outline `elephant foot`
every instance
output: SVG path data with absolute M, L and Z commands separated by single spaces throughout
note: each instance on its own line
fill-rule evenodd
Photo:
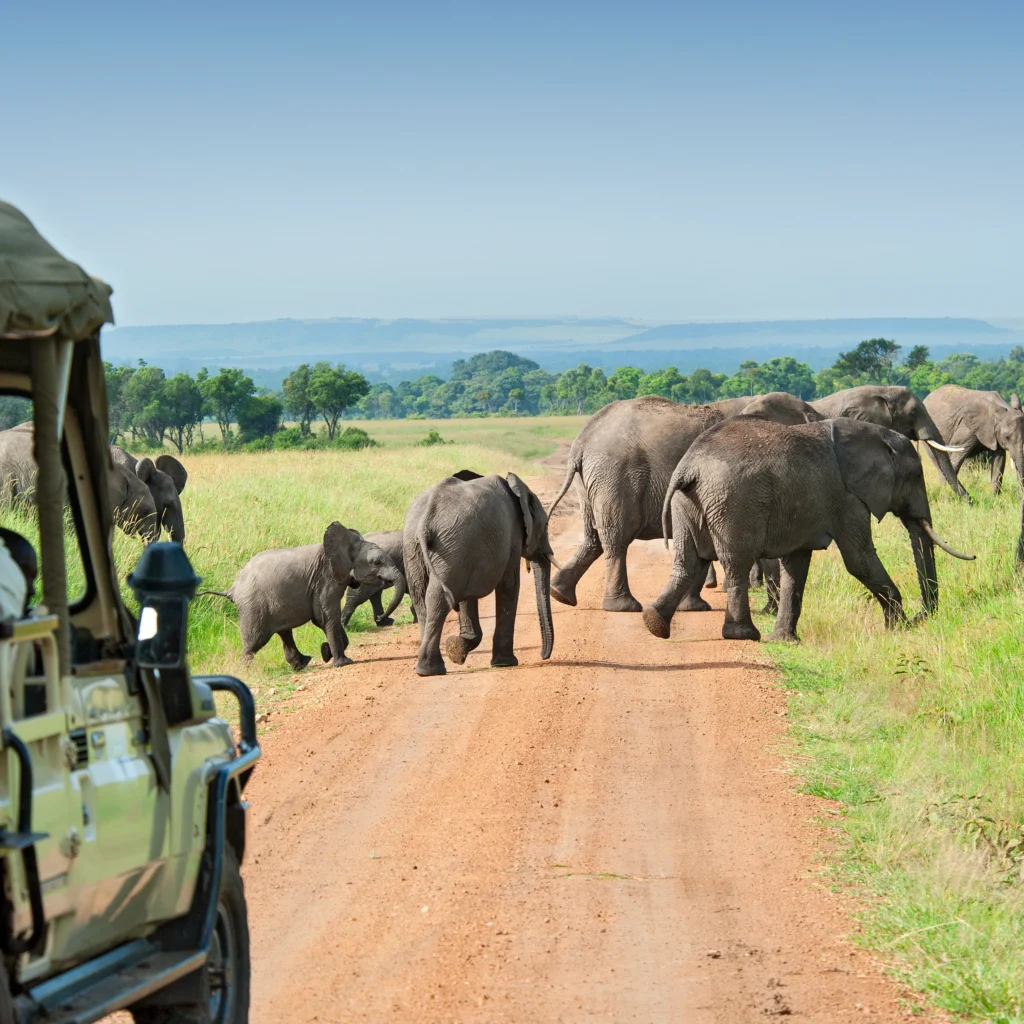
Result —
M 714 589 L 718 587 L 717 573 L 713 564 L 709 569 L 703 586 L 708 589 Z
M 514 654 L 509 653 L 507 654 L 493 654 L 490 664 L 492 668 L 509 667 L 515 667 L 520 663 Z
M 309 655 L 301 654 L 293 660 L 288 660 L 290 667 L 295 671 L 301 671 L 306 668 L 312 659 Z
M 325 641 L 321 645 L 321 656 L 324 663 L 331 663 L 333 656 L 329 643 Z
M 448 658 L 456 664 L 460 665 L 464 664 L 470 650 L 467 640 L 460 635 L 456 635 L 448 637 L 445 647 Z
M 375 620 L 375 623 L 378 628 L 381 628 L 389 626 L 394 625 L 394 619 L 390 617 L 386 616 Z
M 344 667 L 354 663 L 354 661 L 343 653 L 331 661 L 331 667 L 336 668 Z
M 642 605 L 631 595 L 613 598 L 605 598 L 602 603 L 603 610 L 615 612 L 642 612 Z
M 770 600 L 766 602 L 763 608 L 760 609 L 759 614 L 766 615 L 773 615 L 778 613 L 778 603 Z
M 705 600 L 697 596 L 690 596 L 682 599 L 677 606 L 677 611 L 684 612 L 703 612 L 712 610 L 712 606 Z
M 722 635 L 724 639 L 735 640 L 743 640 L 758 641 L 762 638 L 759 630 L 752 624 L 746 624 L 728 621 L 723 624 Z
M 552 582 L 549 587 L 551 597 L 560 603 L 573 607 L 577 606 L 577 599 L 575 593 L 575 587 L 571 590 L 565 589 L 561 590 L 557 587 L 555 582 Z
M 670 623 L 665 620 L 653 607 L 649 606 L 643 609 L 642 619 L 646 627 L 651 634 L 662 639 L 668 639 L 670 636 Z
M 776 629 L 765 638 L 767 642 L 772 642 L 796 644 L 800 643 L 799 637 L 794 633 L 779 629 Z
M 418 661 L 415 667 L 415 671 L 419 676 L 424 677 L 446 675 L 447 671 L 445 666 L 442 660 L 438 659 L 438 662 Z

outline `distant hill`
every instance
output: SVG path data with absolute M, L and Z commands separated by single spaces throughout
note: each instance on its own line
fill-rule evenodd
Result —
M 394 381 L 432 372 L 446 378 L 454 360 L 492 349 L 506 349 L 536 360 L 545 370 L 558 371 L 584 362 L 610 370 L 628 363 L 649 370 L 672 364 L 685 373 L 700 367 L 729 374 L 745 359 L 763 360 L 789 354 L 817 369 L 832 363 L 840 352 L 869 337 L 891 337 L 906 348 L 925 343 L 935 359 L 956 351 L 970 351 L 991 360 L 1024 343 L 1024 319 L 911 318 L 655 323 L 619 318 L 540 318 L 365 319 L 283 320 L 228 324 L 130 326 L 113 328 L 104 333 L 104 356 L 115 362 L 133 362 L 141 357 L 172 372 L 222 366 L 242 366 L 265 386 L 276 386 L 282 376 L 299 363 L 326 360 L 345 363 L 375 380 Z

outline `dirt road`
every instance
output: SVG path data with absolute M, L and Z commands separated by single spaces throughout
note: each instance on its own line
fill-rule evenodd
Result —
M 784 729 L 784 697 L 772 672 L 755 666 L 759 649 L 720 640 L 721 612 L 689 615 L 673 642 L 654 641 L 636 615 L 602 613 L 600 565 L 582 583 L 580 608 L 555 607 L 556 655 L 542 664 L 532 586 L 524 585 L 518 634 L 519 669 L 489 669 L 490 619 L 482 647 L 446 676 L 422 681 L 412 671 L 417 635 L 413 627 L 358 649 L 356 666 L 309 675 L 287 709 L 272 716 L 263 759 L 250 787 L 251 829 L 246 871 L 254 958 L 252 1019 L 259 1024 L 322 1022 L 640 1022 L 738 1022 L 790 1014 L 814 1021 L 893 1020 L 901 1016 L 896 990 L 844 942 L 843 904 L 815 881 L 811 819 L 824 805 L 796 793 L 776 750 Z M 668 568 L 661 543 L 635 544 L 628 569 L 638 595 L 656 594 Z M 577 540 L 575 516 L 553 521 L 556 553 L 567 554 Z

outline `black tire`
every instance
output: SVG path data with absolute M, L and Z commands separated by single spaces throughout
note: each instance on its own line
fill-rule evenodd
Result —
M 165 1006 L 138 1007 L 132 1010 L 136 1024 L 248 1024 L 250 993 L 250 952 L 246 900 L 238 863 L 233 851 L 229 847 L 224 859 L 214 935 L 209 959 L 201 972 L 201 997 L 194 1002 Z

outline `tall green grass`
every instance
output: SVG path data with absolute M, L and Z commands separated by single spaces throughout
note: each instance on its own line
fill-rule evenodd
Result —
M 1015 481 L 1006 479 L 1002 497 L 989 495 L 987 475 L 978 468 L 961 474 L 978 504 L 963 506 L 929 473 L 934 527 L 952 546 L 977 555 L 975 563 L 957 561 L 937 551 L 940 603 L 938 612 L 918 627 L 886 633 L 879 607 L 845 570 L 835 549 L 814 556 L 800 626 L 801 646 L 769 645 L 790 689 L 796 769 L 810 792 L 839 802 L 841 813 L 835 827 L 840 842 L 832 864 L 838 878 L 868 895 L 861 937 L 901 978 L 948 1010 L 977 1020 L 1024 1022 L 1024 639 L 1024 585 L 1013 564 L 1020 518 Z M 874 528 L 879 555 L 901 590 L 909 613 L 921 606 L 907 534 L 891 516 Z

